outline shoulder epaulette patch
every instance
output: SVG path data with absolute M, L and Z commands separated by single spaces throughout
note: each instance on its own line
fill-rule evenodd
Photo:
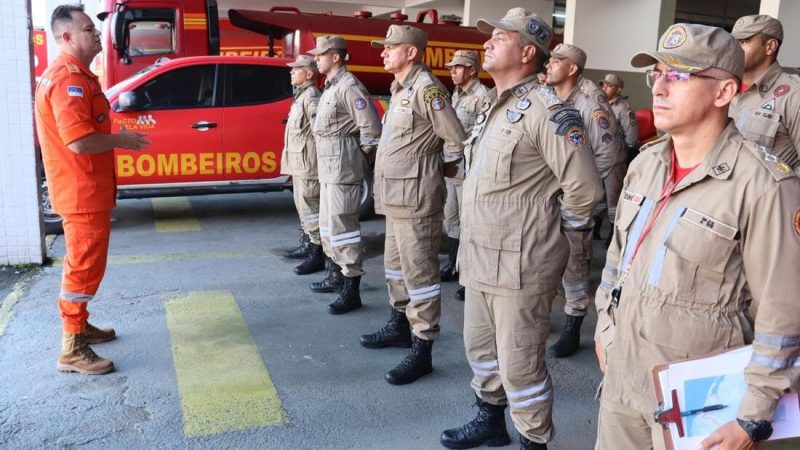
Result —
M 754 144 L 750 142 L 745 141 L 745 145 L 756 155 L 758 159 L 769 171 L 776 181 L 795 176 L 794 172 L 790 166 L 767 148 L 761 145 Z
M 423 93 L 423 101 L 428 104 L 437 98 L 444 100 L 448 96 L 447 92 L 436 84 L 431 84 L 424 88 Z
M 564 108 L 556 111 L 551 115 L 550 120 L 556 124 L 556 134 L 563 136 L 570 128 L 575 126 L 583 128 L 584 124 L 579 111 L 573 108 Z
M 66 64 L 65 64 L 70 73 L 81 73 L 80 68 L 78 68 L 75 64 L 67 62 Z
M 664 134 L 664 135 L 658 138 L 648 142 L 642 145 L 639 151 L 640 153 L 645 151 L 646 150 L 647 150 L 655 145 L 665 141 L 668 139 L 668 134 Z
M 545 85 L 540 85 L 535 91 L 539 97 L 547 107 L 549 109 L 560 108 L 564 103 L 557 97 L 553 88 Z

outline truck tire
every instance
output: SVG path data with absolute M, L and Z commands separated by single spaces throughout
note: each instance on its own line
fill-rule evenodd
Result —
M 46 181 L 43 181 L 41 195 L 44 230 L 45 234 L 53 234 L 57 235 L 63 233 L 63 221 L 62 217 L 54 212 L 51 205 L 49 193 Z
M 359 212 L 359 220 L 364 221 L 371 219 L 375 216 L 373 192 L 373 180 L 374 176 L 372 168 L 367 168 L 364 179 L 362 183 L 362 191 L 361 206 Z

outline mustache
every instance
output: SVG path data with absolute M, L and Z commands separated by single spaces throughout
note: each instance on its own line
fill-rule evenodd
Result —
M 671 103 L 664 99 L 659 97 L 654 97 L 653 100 L 653 107 L 660 107 L 672 109 L 674 105 L 671 104 Z

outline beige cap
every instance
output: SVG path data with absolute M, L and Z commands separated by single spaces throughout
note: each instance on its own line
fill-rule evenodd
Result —
M 371 41 L 372 48 L 379 48 L 387 45 L 406 44 L 410 44 L 420 49 L 424 49 L 427 44 L 428 36 L 426 32 L 418 28 L 407 25 L 399 25 L 393 24 L 388 28 L 385 40 L 377 41 Z
M 473 50 L 457 50 L 454 55 L 451 62 L 444 64 L 445 67 L 451 67 L 457 65 L 472 67 L 478 72 L 482 71 L 481 70 L 480 55 L 477 51 Z
M 551 52 L 550 57 L 558 59 L 569 59 L 581 69 L 585 67 L 587 57 L 585 52 L 578 47 L 570 44 L 562 43 L 556 46 Z
M 633 67 L 646 67 L 660 62 L 675 70 L 691 73 L 700 72 L 709 68 L 713 67 L 727 71 L 741 79 L 744 71 L 744 53 L 737 40 L 722 28 L 703 25 L 679 23 L 669 27 L 659 40 L 658 52 L 641 52 L 634 55 L 630 62 Z
M 618 75 L 609 73 L 605 75 L 604 79 L 599 82 L 600 85 L 609 85 L 618 87 L 620 89 L 624 89 L 624 82 Z
M 347 43 L 344 38 L 334 35 L 327 35 L 325 36 L 321 36 L 317 38 L 315 48 L 308 50 L 308 53 L 312 55 L 320 55 L 330 50 L 336 49 L 339 50 L 347 50 Z
M 761 33 L 782 41 L 783 41 L 783 28 L 780 21 L 768 15 L 750 15 L 739 18 L 735 23 L 731 33 L 735 39 L 747 39 L 756 34 Z
M 317 69 L 317 65 L 314 57 L 307 55 L 300 55 L 296 57 L 296 61 L 291 63 L 287 63 L 287 66 L 292 67 L 306 67 L 315 70 Z
M 499 20 L 478 19 L 477 24 L 477 28 L 482 32 L 486 34 L 490 34 L 497 28 L 509 31 L 515 31 L 520 33 L 532 42 L 538 48 L 547 54 L 553 34 L 552 28 L 536 15 L 520 7 L 516 7 L 509 10 L 503 18 Z

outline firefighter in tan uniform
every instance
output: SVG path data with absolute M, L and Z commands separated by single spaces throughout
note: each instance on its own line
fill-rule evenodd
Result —
M 441 304 L 438 252 L 441 240 L 445 190 L 444 175 L 453 176 L 462 157 L 465 135 L 444 87 L 421 61 L 427 42 L 427 34 L 420 29 L 406 25 L 390 25 L 385 40 L 371 42 L 374 48 L 380 48 L 385 70 L 394 74 L 390 107 L 384 116 L 384 130 L 377 152 L 374 187 L 376 212 L 386 216 L 384 259 L 386 281 L 391 307 L 391 316 L 386 326 L 374 333 L 361 336 L 361 344 L 368 348 L 380 348 L 390 346 L 411 347 L 409 353 L 399 365 L 385 374 L 387 382 L 397 385 L 410 383 L 432 371 L 432 343 L 439 335 Z
M 489 89 L 480 82 L 479 75 L 481 70 L 480 55 L 476 50 L 457 50 L 454 55 L 452 60 L 444 65 L 449 68 L 453 82 L 455 86 L 452 96 L 452 105 L 466 133 L 470 133 Z M 447 195 L 444 208 L 444 225 L 448 243 L 448 262 L 440 271 L 441 281 L 458 281 L 458 273 L 455 266 L 458 252 L 460 232 L 460 208 L 464 175 L 463 159 L 459 166 L 458 174 L 451 178 L 446 178 Z M 456 300 L 464 301 L 464 287 L 460 287 L 456 293 Z
M 777 62 L 777 55 L 783 39 L 783 28 L 781 22 L 767 15 L 744 16 L 735 22 L 732 34 L 739 42 L 745 52 L 745 70 L 742 81 L 742 91 L 731 104 L 729 115 L 734 119 L 739 130 L 745 138 L 794 167 L 798 166 L 800 146 L 800 79 L 799 75 L 786 73 Z
M 699 448 L 708 449 L 718 442 L 723 449 L 752 449 L 771 433 L 770 422 L 780 395 L 800 390 L 800 304 L 797 300 L 800 283 L 795 271 L 800 264 L 800 181 L 793 174 L 788 164 L 746 142 L 726 113 L 743 73 L 744 55 L 736 40 L 721 28 L 676 23 L 660 39 L 658 52 L 637 53 L 630 63 L 635 67 L 656 66 L 646 75 L 652 90 L 656 128 L 670 133 L 644 147 L 627 172 L 613 239 L 596 299 L 599 318 L 595 336 L 598 359 L 604 375 L 599 416 L 597 449 L 664 449 L 661 426 L 653 422 L 656 405 L 651 369 L 660 364 L 752 343 L 754 354 L 745 371 L 747 390 L 734 421 L 722 425 Z
M 596 165 L 604 184 L 610 221 L 613 225 L 616 206 L 624 174 L 626 157 L 616 127 L 616 121 L 604 107 L 580 90 L 579 78 L 586 62 L 586 55 L 580 48 L 567 44 L 560 44 L 552 51 L 548 66 L 547 84 L 554 88 L 557 97 L 570 106 L 569 113 L 580 115 L 585 125 L 587 142 L 593 152 Z M 566 302 L 565 307 L 566 319 L 562 334 L 557 342 L 551 346 L 550 353 L 557 358 L 567 357 L 575 353 L 579 347 L 580 330 L 590 298 L 589 293 L 590 286 L 589 271 L 592 254 L 592 228 L 570 230 L 565 233 L 570 245 L 570 255 L 563 277 L 563 284 Z
M 497 84 L 482 107 L 465 149 L 467 168 L 462 209 L 462 243 L 459 253 L 460 282 L 466 286 L 464 337 L 467 358 L 474 375 L 470 384 L 478 398 L 479 411 L 476 418 L 462 427 L 444 431 L 439 439 L 445 447 L 463 449 L 481 445 L 502 446 L 511 442 L 505 425 L 504 410 L 510 404 L 513 424 L 520 434 L 521 449 L 544 449 L 555 433 L 552 421 L 553 385 L 545 364 L 545 345 L 549 330 L 549 313 L 570 250 L 562 230 L 591 228 L 591 213 L 603 190 L 580 115 L 569 108 L 537 81 L 536 74 L 544 64 L 553 31 L 545 22 L 522 8 L 512 8 L 501 21 L 477 20 L 479 30 L 492 36 L 484 45 L 486 49 L 484 67 Z
M 318 178 L 316 146 L 311 128 L 316 116 L 320 92 L 315 85 L 319 74 L 314 58 L 306 55 L 299 55 L 294 62 L 286 64 L 291 68 L 291 82 L 295 88 L 294 99 L 291 106 L 285 131 L 281 173 L 292 175 L 294 201 L 304 232 L 309 242 L 309 248 L 305 260 L 294 269 L 297 274 L 302 275 L 324 270 L 325 260 L 319 234 L 319 197 L 320 191 Z
M 630 105 L 621 94 L 624 87 L 624 82 L 618 75 L 608 73 L 601 82 L 601 88 L 608 99 L 608 103 L 611 111 L 616 118 L 623 133 L 625 145 L 627 146 L 629 154 L 638 154 L 637 144 L 638 140 L 638 125 L 636 116 Z
M 307 52 L 315 56 L 319 72 L 326 75 L 325 88 L 319 99 L 316 118 L 313 125 L 313 131 L 316 141 L 320 187 L 319 229 L 324 250 L 329 259 L 329 270 L 322 282 L 312 283 L 310 287 L 313 292 L 330 292 L 341 291 L 339 297 L 328 306 L 330 314 L 342 314 L 361 307 L 360 288 L 363 254 L 359 218 L 360 200 L 362 196 L 364 175 L 369 161 L 373 160 L 380 135 L 381 126 L 376 112 L 371 105 L 368 92 L 362 83 L 348 71 L 344 64 L 347 53 L 347 42 L 339 36 L 328 35 L 316 38 L 316 47 Z

